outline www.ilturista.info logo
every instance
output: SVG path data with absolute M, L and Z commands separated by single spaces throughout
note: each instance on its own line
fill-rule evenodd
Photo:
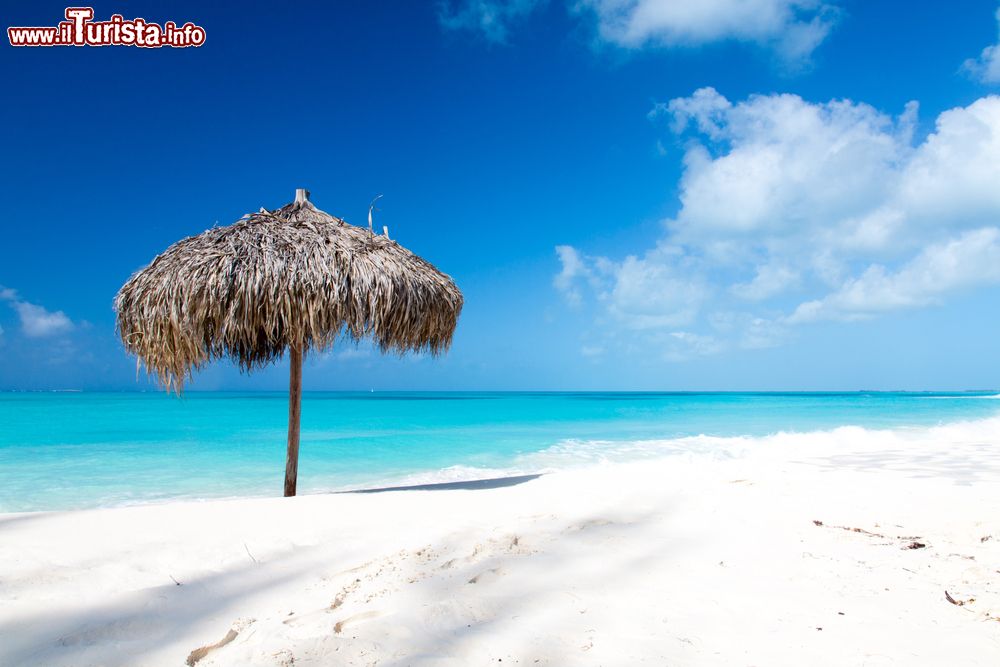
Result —
M 162 25 L 147 22 L 143 17 L 127 20 L 121 15 L 113 14 L 108 21 L 93 21 L 94 11 L 92 7 L 70 7 L 65 10 L 65 20 L 54 27 L 8 27 L 7 32 L 11 46 L 20 47 L 83 46 L 133 46 L 145 48 L 174 47 L 198 47 L 205 43 L 206 35 L 205 29 L 189 22 L 181 26 L 170 20 Z

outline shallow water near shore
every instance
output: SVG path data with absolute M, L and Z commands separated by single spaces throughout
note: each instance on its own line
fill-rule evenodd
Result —
M 975 422 L 1000 415 L 996 392 L 920 393 L 432 393 L 306 392 L 303 399 L 299 488 L 301 493 L 553 471 L 588 463 L 684 453 L 711 454 L 733 438 L 750 448 L 770 434 L 823 432 L 843 426 L 916 431 L 958 422 Z M 182 398 L 156 393 L 0 393 L 0 512 L 70 509 L 186 499 L 280 495 L 284 468 L 287 397 L 284 393 L 188 393 Z M 805 451 L 809 448 L 809 436 L 798 439 Z

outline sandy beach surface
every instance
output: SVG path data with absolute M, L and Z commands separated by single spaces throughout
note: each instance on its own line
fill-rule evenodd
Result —
M 593 466 L 503 485 L 300 497 L 174 503 L 102 510 L 0 515 L 0 665 L 504 665 L 999 665 L 1000 661 L 1000 450 L 993 441 L 975 438 L 956 441 L 944 432 L 916 443 L 897 433 L 862 440 L 848 427 L 804 442 L 791 436 L 758 441 L 752 448 Z

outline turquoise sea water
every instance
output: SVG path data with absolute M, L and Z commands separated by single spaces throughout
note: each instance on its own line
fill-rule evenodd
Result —
M 306 393 L 303 400 L 299 490 L 307 492 L 391 484 L 480 478 L 508 473 L 558 469 L 597 459 L 624 460 L 662 445 L 664 454 L 674 451 L 663 443 L 689 436 L 761 436 L 783 431 L 809 432 L 850 425 L 872 429 L 917 428 L 998 416 L 1000 404 L 991 391 L 956 394 L 899 393 Z M 191 393 L 181 398 L 159 393 L 0 393 L 0 512 L 77 508 L 188 498 L 280 495 L 284 468 L 287 397 L 282 393 Z

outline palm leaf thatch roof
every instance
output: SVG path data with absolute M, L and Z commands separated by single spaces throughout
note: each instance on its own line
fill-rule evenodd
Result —
M 382 351 L 426 351 L 435 354 L 448 350 L 464 300 L 453 279 L 395 242 L 315 208 L 302 189 L 294 202 L 276 210 L 249 214 L 230 226 L 214 228 L 177 242 L 128 280 L 115 297 L 118 332 L 127 348 L 166 388 L 179 391 L 190 374 L 213 359 L 229 357 L 247 371 L 275 362 L 289 347 L 301 352 L 329 347 L 341 334 L 353 340 L 372 339 Z

